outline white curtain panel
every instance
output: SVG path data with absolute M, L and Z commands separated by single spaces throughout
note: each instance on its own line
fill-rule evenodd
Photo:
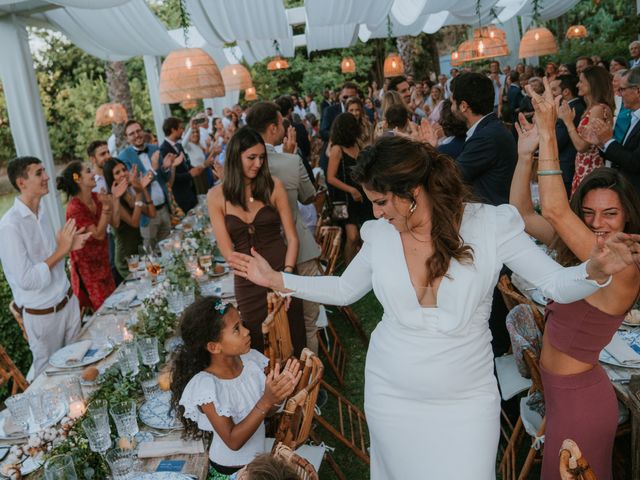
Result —
M 346 48 L 352 45 L 356 42 L 358 33 L 358 25 L 354 23 L 349 24 L 341 24 L 325 26 L 313 26 L 307 25 L 306 32 L 307 51 L 309 52 L 339 48 Z
M 237 44 L 248 64 L 251 65 L 266 58 L 276 56 L 276 50 L 274 44 L 275 39 L 278 43 L 280 52 L 283 57 L 293 57 L 295 54 L 294 42 L 291 27 L 289 27 L 289 36 L 284 38 L 269 39 L 265 40 L 242 41 L 238 41 Z
M 98 9 L 111 8 L 115 7 L 120 6 L 126 3 L 131 0 L 49 0 L 49 4 L 50 3 L 66 7 L 73 7 L 87 9 Z
M 287 38 L 291 36 L 291 32 L 282 0 L 187 0 L 186 4 L 191 20 L 206 40 L 213 45 L 219 45 L 224 42 L 262 40 Z
M 386 24 L 386 18 L 395 0 L 378 0 L 374 1 L 366 0 L 305 0 L 305 6 L 307 22 L 307 27 L 328 26 L 341 24 L 364 23 L 376 27 L 381 24 Z
M 50 11 L 43 14 L 44 18 L 53 25 L 79 47 L 93 55 L 106 60 L 122 60 L 139 55 L 165 55 L 179 47 L 177 43 L 171 38 L 163 25 L 149 9 L 143 0 L 132 0 L 121 6 L 107 9 L 91 10 L 70 7 Z

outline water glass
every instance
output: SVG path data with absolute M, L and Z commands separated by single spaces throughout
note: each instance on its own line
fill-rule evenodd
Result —
M 98 453 L 103 454 L 112 446 L 111 433 L 109 422 L 104 422 L 101 417 L 97 420 L 91 417 L 86 417 L 82 423 L 82 427 L 89 441 L 89 445 L 91 450 Z
M 108 427 L 109 425 L 108 401 L 99 399 L 93 401 L 88 405 L 87 410 L 87 417 L 92 419 L 96 424 L 106 424 Z
M 43 391 L 37 391 L 28 394 L 28 397 L 31 413 L 35 422 L 41 429 L 46 427 L 51 423 L 56 412 L 58 411 L 57 396 L 52 390 L 45 390 Z
M 139 348 L 142 359 L 143 364 L 150 367 L 153 367 L 160 362 L 158 347 L 158 339 L 155 337 L 147 337 L 143 338 L 139 338 L 137 343 Z
M 195 302 L 195 290 L 193 286 L 185 286 L 182 293 L 183 297 L 183 309 L 189 306 Z
M 136 403 L 132 400 L 122 402 L 111 405 L 110 410 L 111 415 L 115 422 L 118 434 L 121 437 L 133 439 L 132 438 L 137 434 L 139 430 L 136 413 Z
M 118 353 L 118 365 L 123 376 L 136 376 L 139 372 L 139 361 L 137 349 L 133 341 L 129 341 L 123 343 Z
M 149 401 L 159 394 L 160 390 L 158 379 L 155 373 L 149 372 L 141 376 L 140 381 L 144 396 L 147 402 Z
M 45 480 L 77 480 L 77 476 L 72 457 L 69 455 L 57 455 L 47 460 L 44 466 L 44 472 Z
M 169 310 L 173 313 L 177 315 L 181 313 L 183 308 L 182 299 L 182 294 L 177 288 L 173 288 L 169 291 L 168 296 Z
M 212 265 L 213 261 L 213 259 L 212 255 L 208 254 L 206 255 L 202 255 L 198 258 L 200 266 L 206 271 L 208 272 Z
M 27 433 L 28 431 L 30 416 L 30 405 L 28 397 L 26 394 L 16 394 L 6 399 L 5 404 L 9 410 L 14 421 L 17 425 L 21 427 L 23 432 Z
M 138 271 L 140 264 L 140 259 L 139 255 L 131 255 L 127 260 L 128 265 L 128 269 L 134 278 L 136 277 L 136 272 Z
M 132 450 L 128 450 L 117 448 L 115 448 L 106 453 L 105 458 L 110 468 L 113 480 L 127 480 L 132 472 L 134 460 Z

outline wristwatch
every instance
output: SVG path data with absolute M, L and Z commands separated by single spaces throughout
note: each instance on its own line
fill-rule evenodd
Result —
M 135 201 L 134 204 L 135 207 L 139 207 L 141 208 L 145 205 L 143 201 L 137 200 L 139 201 Z

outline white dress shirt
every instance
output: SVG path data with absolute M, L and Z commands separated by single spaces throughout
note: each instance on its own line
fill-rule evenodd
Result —
M 150 185 L 150 193 L 152 201 L 155 206 L 159 206 L 166 202 L 165 195 L 159 182 L 155 179 L 156 173 L 152 166 L 150 158 L 147 152 L 138 153 L 138 157 L 142 163 L 146 171 L 151 171 L 154 175 L 154 179 Z M 138 173 L 144 173 L 143 171 Z
M 57 243 L 45 209 L 41 205 L 37 216 L 17 197 L 13 205 L 0 220 L 0 237 L 3 241 L 3 246 L 0 250 L 0 258 L 6 278 L 11 288 L 17 306 L 38 309 L 43 309 L 55 306 L 65 297 L 70 285 L 64 267 L 64 261 L 59 261 L 51 270 L 45 262 L 56 250 Z
M 106 192 L 110 191 L 109 190 L 105 179 L 102 175 L 95 174 L 94 177 L 95 183 L 96 181 L 96 185 L 92 190 L 92 192 L 97 193 L 101 193 L 102 189 Z
M 478 120 L 469 128 L 466 134 L 466 138 L 465 141 L 468 141 L 469 139 L 474 133 L 479 123 L 491 113 L 489 113 Z

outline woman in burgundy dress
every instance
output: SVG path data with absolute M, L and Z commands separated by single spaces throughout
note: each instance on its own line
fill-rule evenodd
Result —
M 612 452 L 618 417 L 617 399 L 609 378 L 599 363 L 599 353 L 609 342 L 627 313 L 637 300 L 640 289 L 640 272 L 637 264 L 631 263 L 614 276 L 610 283 L 585 299 L 567 304 L 552 302 L 547 305 L 545 315 L 546 320 L 540 362 L 546 409 L 545 451 L 541 479 L 546 480 L 560 480 L 557 453 L 564 439 L 570 438 L 577 443 L 599 480 L 612 480 Z M 556 250 L 558 262 L 566 266 L 577 264 L 589 258 L 595 247 L 603 248 L 605 238 L 626 233 L 640 234 L 640 199 L 632 184 L 617 170 L 601 166 L 584 177 L 569 202 L 563 184 L 558 158 L 557 140 L 555 135 L 556 107 L 545 78 L 546 93 L 542 97 L 529 90 L 535 110 L 535 125 L 528 123 L 521 115 L 518 142 L 519 159 L 512 182 L 510 202 L 518 208 L 524 220 L 526 232 Z M 543 218 L 534 211 L 529 188 L 534 152 L 539 146 L 538 177 Z M 627 240 L 632 248 L 637 249 L 635 242 Z
M 66 212 L 66 219 L 74 218 L 78 227 L 92 233 L 82 249 L 71 252 L 70 256 L 71 264 L 71 279 L 73 290 L 80 302 L 81 307 L 91 307 L 95 312 L 115 289 L 115 282 L 110 268 L 108 243 L 106 229 L 111 220 L 112 204 L 112 197 L 103 192 L 97 194 L 91 191 L 96 186 L 96 182 L 89 166 L 79 161 L 73 161 L 65 168 L 57 179 L 57 188 L 66 193 L 69 199 Z M 119 191 L 113 192 L 117 197 L 123 193 Z
M 295 266 L 298 248 L 298 239 L 286 192 L 281 182 L 270 174 L 264 142 L 259 132 L 244 126 L 234 134 L 227 146 L 223 182 L 208 192 L 208 208 L 217 243 L 223 256 L 228 260 L 234 251 L 249 254 L 253 248 L 268 260 L 274 270 L 292 272 Z M 251 347 L 263 353 L 264 343 L 261 326 L 267 315 L 267 289 L 235 275 L 235 294 L 244 324 L 251 331 Z M 291 303 L 288 312 L 289 325 L 294 349 L 294 355 L 298 356 L 307 342 L 301 300 L 294 299 Z

